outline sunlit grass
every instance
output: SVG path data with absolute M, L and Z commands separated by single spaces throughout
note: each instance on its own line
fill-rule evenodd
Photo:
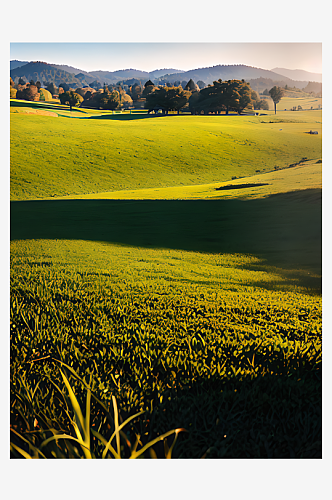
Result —
M 151 199 L 180 199 L 223 198 L 229 199 L 234 198 L 260 198 L 279 193 L 284 193 L 295 190 L 314 189 L 322 187 L 322 166 L 321 162 L 313 161 L 305 161 L 297 166 L 281 170 L 278 170 L 278 164 L 273 172 L 258 174 L 248 177 L 243 177 L 216 183 L 191 186 L 180 186 L 164 188 L 157 188 L 130 190 L 126 190 L 84 195 L 73 195 L 66 197 L 62 197 L 62 199 Z M 242 186 L 246 184 L 263 184 L 256 186 L 236 189 L 237 184 Z M 232 189 L 224 190 L 216 190 L 223 186 L 232 186 Z
M 235 177 L 244 177 L 273 170 L 276 165 L 282 168 L 299 161 L 304 157 L 315 160 L 321 159 L 321 136 L 309 136 L 305 133 L 313 129 L 321 131 L 321 112 L 313 111 L 294 114 L 290 112 L 283 114 L 283 123 L 276 122 L 273 115 L 259 116 L 174 116 L 138 119 L 121 115 L 123 119 L 83 119 L 79 118 L 57 117 L 11 113 L 11 200 L 103 193 L 111 191 L 200 185 L 228 181 Z

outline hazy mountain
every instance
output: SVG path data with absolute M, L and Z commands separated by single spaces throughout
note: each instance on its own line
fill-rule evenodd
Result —
M 107 71 L 100 71 L 102 70 L 90 72 L 92 76 L 103 84 L 104 82 L 107 84 L 114 84 L 121 80 L 133 78 L 143 79 L 145 84 L 145 81 L 149 79 L 149 73 L 147 72 L 131 68 L 129 69 L 118 70 L 113 72 Z
M 181 74 L 185 72 L 182 70 L 169 68 L 165 69 L 167 68 L 163 69 L 158 69 L 153 71 L 149 73 L 149 78 L 158 78 L 164 75 L 169 74 L 167 75 L 176 74 Z
M 318 73 L 306 72 L 308 71 L 296 69 L 298 70 L 293 70 L 282 68 L 275 68 L 270 71 L 272 71 L 278 73 L 281 75 L 285 76 L 294 80 L 320 82 L 321 84 L 322 80 L 322 74 Z
M 24 65 L 28 64 L 29 61 L 23 61 L 15 60 L 11 60 L 10 63 L 10 70 L 15 69 Z
M 196 83 L 199 79 L 203 81 L 207 84 L 211 84 L 216 80 L 220 79 L 224 80 L 233 79 L 246 79 L 267 78 L 276 81 L 284 80 L 286 81 L 289 79 L 281 75 L 269 70 L 243 65 L 217 65 L 217 66 L 194 69 L 184 72 L 164 75 L 158 79 L 163 83 L 170 79 L 173 80 L 186 80 L 193 79 Z

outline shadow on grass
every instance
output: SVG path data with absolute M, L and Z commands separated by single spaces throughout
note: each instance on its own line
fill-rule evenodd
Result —
M 320 278 L 311 276 L 312 274 L 321 275 L 321 190 L 317 189 L 300 191 L 276 195 L 264 199 L 244 200 L 64 200 L 55 200 L 11 202 L 11 239 L 76 239 L 99 241 L 151 248 L 164 248 L 213 253 L 235 253 L 252 254 L 264 260 L 264 264 L 293 270 L 303 286 L 320 288 Z
M 140 113 L 130 114 L 111 114 L 110 110 L 110 114 L 100 115 L 89 115 L 88 117 L 84 117 L 84 118 L 91 119 L 102 119 L 123 120 L 135 120 L 140 119 L 155 118 L 164 116 L 166 116 L 161 114 L 155 115 L 151 115 L 146 113 L 138 114 Z
M 322 458 L 322 436 L 321 369 L 303 372 L 300 377 L 294 371 L 291 377 L 287 375 L 270 375 L 260 376 L 251 380 L 249 376 L 243 380 L 221 381 L 202 380 L 189 388 L 176 391 L 169 390 L 165 395 L 163 404 L 158 406 L 152 416 L 154 426 L 160 429 L 184 427 L 189 432 L 181 434 L 172 458 L 260 458 Z M 159 457 L 163 456 L 162 444 L 154 447 Z

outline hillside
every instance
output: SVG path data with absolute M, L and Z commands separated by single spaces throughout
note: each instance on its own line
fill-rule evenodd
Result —
M 211 84 L 216 80 L 220 79 L 224 80 L 233 79 L 242 79 L 249 80 L 247 79 L 265 78 L 270 79 L 273 81 L 280 81 L 282 80 L 289 84 L 294 82 L 288 78 L 274 72 L 267 70 L 244 65 L 217 65 L 217 66 L 195 69 L 180 73 L 169 75 L 165 75 L 159 78 L 160 83 L 164 83 L 171 75 L 172 80 L 181 79 L 181 80 L 185 79 L 189 80 L 190 78 L 195 81 L 202 80 L 207 84 Z
M 15 60 L 11 60 L 10 63 L 10 70 L 15 69 L 24 65 L 28 64 L 29 61 L 23 61 Z
M 71 83 L 78 86 L 82 84 L 81 80 L 75 77 L 75 75 L 66 71 L 57 68 L 45 62 L 38 61 L 36 62 L 31 62 L 23 66 L 14 69 L 10 71 L 10 75 L 16 84 L 20 77 L 25 79 L 29 82 L 32 78 L 35 81 L 46 82 L 52 81 L 56 86 L 63 82 L 67 83 Z
M 114 71 L 97 71 L 89 72 L 70 66 L 49 64 L 45 62 L 31 62 L 22 66 L 10 70 L 10 75 L 16 83 L 19 77 L 25 78 L 28 81 L 32 79 L 41 81 L 52 81 L 56 86 L 62 82 L 71 83 L 78 86 L 88 85 L 95 80 L 108 84 L 114 84 L 120 81 L 136 78 L 142 81 L 142 84 L 149 79 L 153 80 L 157 84 L 164 84 L 168 82 L 181 81 L 185 80 L 188 81 L 192 78 L 195 82 L 202 80 L 207 84 L 211 84 L 216 80 L 220 79 L 224 80 L 231 79 L 244 79 L 249 82 L 254 90 L 258 91 L 262 91 L 266 88 L 270 88 L 275 85 L 303 88 L 307 85 L 309 81 L 301 81 L 293 80 L 280 74 L 268 70 L 242 65 L 219 65 L 211 67 L 201 68 L 186 71 L 171 69 L 161 69 L 150 72 L 142 71 L 137 69 L 131 68 Z
M 232 116 L 228 117 L 198 116 L 135 117 L 135 115 L 90 115 L 81 111 L 80 117 L 69 119 L 62 110 L 58 117 L 26 114 L 23 108 L 12 105 L 11 110 L 11 200 L 18 200 L 109 192 L 130 189 L 160 188 L 228 181 L 236 178 L 272 171 L 275 167 L 282 168 L 298 162 L 304 157 L 317 160 L 321 158 L 321 111 L 309 111 L 296 115 L 290 111 L 279 117 L 272 114 L 260 117 Z M 320 131 L 318 135 L 305 134 L 311 129 Z M 55 106 L 48 108 L 57 114 Z
M 318 73 L 306 72 L 308 71 L 296 69 L 298 70 L 293 70 L 282 68 L 273 68 L 275 69 L 270 70 L 286 77 L 296 80 L 305 81 L 322 82 L 322 74 Z

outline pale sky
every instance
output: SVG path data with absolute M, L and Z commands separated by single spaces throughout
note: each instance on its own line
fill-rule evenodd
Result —
M 10 60 L 14 59 L 26 61 L 43 61 L 56 64 L 64 64 L 88 71 L 99 70 L 112 71 L 131 68 L 147 71 L 158 69 L 173 68 L 186 71 L 192 69 L 223 64 L 242 64 L 271 70 L 276 67 L 291 69 L 300 69 L 317 73 L 322 73 L 322 44 L 318 42 L 313 43 L 261 42 L 237 42 L 225 43 L 197 42 L 193 43 L 151 42 L 144 43 L 140 42 L 108 43 L 91 42 L 75 43 L 51 43 L 14 42 L 10 44 Z

